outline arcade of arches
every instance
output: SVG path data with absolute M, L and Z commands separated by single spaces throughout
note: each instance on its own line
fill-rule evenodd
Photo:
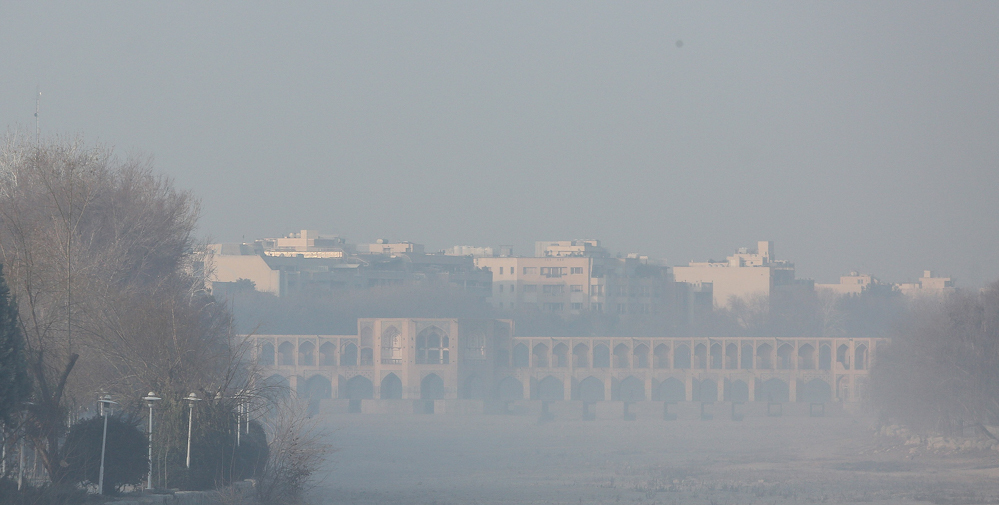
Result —
M 682 338 L 514 337 L 508 321 L 441 319 L 361 319 L 358 335 L 334 336 L 255 335 L 255 358 L 271 381 L 310 399 L 391 400 L 501 400 L 663 402 L 702 401 L 849 402 L 861 399 L 879 339 L 753 338 Z

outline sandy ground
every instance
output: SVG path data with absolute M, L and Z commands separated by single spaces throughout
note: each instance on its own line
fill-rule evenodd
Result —
M 343 414 L 328 416 L 328 425 L 336 430 L 329 439 L 339 450 L 333 455 L 312 501 L 323 504 L 622 504 L 936 503 L 941 504 L 999 503 L 999 451 L 940 453 L 876 435 L 871 420 L 862 416 L 749 418 L 742 421 L 658 420 L 558 420 L 542 423 L 530 416 L 480 415 L 476 416 Z

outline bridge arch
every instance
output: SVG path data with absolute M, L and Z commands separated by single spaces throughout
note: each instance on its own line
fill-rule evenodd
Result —
M 345 345 L 341 354 L 341 366 L 357 366 L 358 358 L 358 347 L 352 342 Z
M 832 401 L 832 388 L 828 382 L 818 378 L 816 378 L 809 381 L 804 384 L 804 390 L 801 395 L 801 400 L 806 402 L 815 403 L 822 403 Z
M 275 361 L 275 348 L 273 344 L 269 342 L 264 342 L 258 346 L 258 364 L 266 366 L 273 366 Z
M 614 368 L 630 368 L 631 365 L 629 357 L 630 351 L 629 347 L 625 344 L 621 343 L 614 347 L 614 362 L 613 364 Z
M 723 350 L 721 344 L 717 343 L 713 343 L 710 347 L 710 368 L 715 369 L 723 369 Z
M 711 379 L 695 380 L 693 386 L 693 401 L 710 402 L 714 402 L 718 401 L 718 390 L 717 383 Z
M 681 344 L 676 347 L 674 353 L 674 368 L 679 369 L 691 369 L 691 359 L 690 348 L 685 344 Z
M 400 379 L 395 373 L 390 373 L 382 379 L 380 386 L 380 395 L 381 399 L 401 399 L 403 395 L 403 387 Z
M 860 344 L 855 347 L 855 353 L 854 366 L 856 370 L 863 370 L 867 369 L 868 353 L 868 347 L 864 344 Z
M 659 369 L 666 369 L 670 368 L 670 350 L 668 344 L 659 344 L 654 348 L 653 359 L 653 367 Z
M 546 376 L 537 384 L 537 395 L 539 400 L 544 401 L 561 401 L 565 399 L 564 388 L 563 381 L 552 376 Z
M 633 376 L 628 376 L 619 383 L 615 391 L 616 395 L 613 400 L 628 402 L 634 402 L 646 400 L 645 387 L 645 383 Z
M 575 399 L 587 402 L 602 401 L 605 399 L 604 383 L 599 379 L 593 376 L 588 376 L 577 384 L 576 390 Z
M 366 377 L 358 375 L 351 378 L 343 383 L 341 387 L 341 393 L 340 397 L 353 400 L 364 399 L 373 399 L 373 383 Z
M 772 359 L 773 347 L 766 343 L 765 343 L 758 346 L 756 350 L 757 364 L 757 369 L 773 369 L 773 364 Z
M 581 343 L 574 346 L 573 351 L 573 366 L 577 368 L 587 368 L 590 366 L 589 359 L 589 347 L 585 344 Z
M 725 369 L 733 370 L 738 368 L 738 346 L 734 343 L 728 343 L 725 348 Z
M 432 373 L 424 377 L 421 381 L 421 399 L 426 400 L 433 400 L 444 399 L 445 395 L 445 389 L 443 379 L 436 374 Z
M 831 346 L 827 344 L 822 344 L 819 348 L 818 366 L 820 370 L 831 370 L 832 366 L 832 357 Z
M 523 343 L 517 343 L 513 349 L 513 366 L 516 368 L 525 368 L 529 367 L 529 351 L 527 346 Z
M 777 349 L 778 369 L 788 370 L 793 368 L 793 352 L 794 354 L 793 346 L 787 343 L 783 343 Z
M 284 341 L 278 347 L 279 365 L 286 366 L 295 366 L 295 358 L 294 345 L 288 341 Z
M 314 366 L 316 363 L 316 353 L 315 355 L 316 345 L 307 340 L 298 345 L 298 364 L 302 366 Z
M 784 403 L 789 401 L 789 393 L 790 391 L 788 383 L 778 378 L 773 378 L 762 382 L 761 387 L 757 389 L 756 400 L 761 401 L 780 402 Z
M 807 343 L 800 346 L 798 352 L 798 369 L 811 370 L 816 368 L 815 363 L 815 347 Z
M 553 348 L 553 367 L 568 367 L 568 352 L 569 350 L 567 345 L 563 343 L 557 343 Z
M 332 398 L 332 384 L 329 378 L 319 375 L 314 375 L 299 386 L 297 395 L 301 398 L 307 398 L 313 400 L 324 399 L 328 399 Z
M 610 354 L 608 346 L 604 344 L 599 344 L 594 346 L 593 351 L 593 368 L 610 368 Z
M 534 362 L 534 366 L 544 368 L 549 366 L 549 349 L 547 345 L 543 343 L 540 343 L 535 345 L 532 351 Z
M 701 369 L 706 369 L 708 364 L 707 347 L 702 343 L 696 345 L 694 349 L 694 368 Z
M 319 351 L 320 364 L 324 366 L 336 366 L 336 359 L 335 352 L 336 346 L 330 342 L 325 342 L 320 346 Z
M 740 369 L 752 369 L 754 362 L 754 348 L 752 343 L 746 342 L 741 345 L 742 350 L 742 354 L 740 362 Z
M 749 393 L 748 384 L 742 380 L 735 380 L 730 382 L 726 383 L 724 390 L 724 401 L 741 402 L 749 402 Z
M 677 379 L 672 377 L 669 377 L 659 384 L 657 389 L 656 398 L 658 401 L 671 402 L 681 402 L 686 401 L 686 387 L 684 383 Z
M 511 376 L 507 376 L 498 383 L 497 388 L 497 396 L 500 400 L 507 401 L 519 400 L 523 399 L 523 384 L 517 379 Z
M 643 369 L 649 367 L 649 348 L 644 344 L 638 344 L 633 351 L 633 364 L 634 368 L 639 368 Z

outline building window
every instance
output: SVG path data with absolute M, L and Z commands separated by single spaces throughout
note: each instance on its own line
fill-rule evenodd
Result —
M 543 285 L 543 293 L 553 295 L 560 295 L 564 293 L 564 285 Z
M 564 267 L 541 267 L 541 275 L 545 276 L 549 278 L 557 278 L 561 277 L 564 273 L 565 269 Z
M 515 285 L 510 285 L 510 293 L 514 293 L 515 291 Z
M 499 267 L 499 274 L 502 275 L 503 273 L 504 267 Z
M 421 332 L 416 339 L 416 364 L 449 364 L 449 337 L 441 330 L 435 327 L 431 327 Z
M 523 288 L 523 292 L 526 293 L 536 293 L 537 291 L 537 285 L 525 285 Z
M 582 285 L 571 285 L 570 288 L 570 292 L 576 293 L 581 292 L 582 292 Z
M 537 267 L 523 267 L 523 274 L 526 275 L 533 275 L 537 273 Z
M 548 312 L 563 312 L 564 303 L 544 303 L 543 306 L 544 310 Z
M 582 303 L 573 303 L 571 304 L 572 310 L 582 310 Z
M 596 296 L 602 294 L 602 286 L 598 285 L 591 285 L 590 288 L 590 295 Z
M 591 303 L 590 306 L 592 311 L 599 312 L 603 311 L 602 310 L 602 303 Z
M 466 358 L 474 360 L 485 360 L 485 344 L 486 340 L 485 335 L 479 332 L 475 332 L 465 339 L 465 354 Z
M 573 274 L 583 274 L 583 268 L 581 267 L 571 267 L 570 273 Z

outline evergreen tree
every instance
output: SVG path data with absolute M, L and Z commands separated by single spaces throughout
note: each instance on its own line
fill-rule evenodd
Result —
M 21 409 L 23 403 L 27 400 L 31 390 L 31 380 L 28 372 L 24 338 L 21 333 L 18 323 L 18 317 L 16 300 L 12 299 L 9 288 L 3 275 L 3 268 L 0 264 L 0 423 L 9 424 L 11 415 Z

